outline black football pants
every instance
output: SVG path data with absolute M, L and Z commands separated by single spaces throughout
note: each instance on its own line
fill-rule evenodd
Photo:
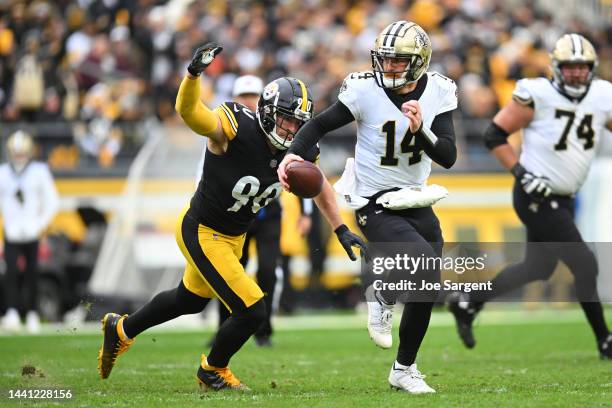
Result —
M 5 282 L 5 296 L 7 308 L 19 308 L 20 293 L 19 288 L 19 270 L 18 259 L 21 254 L 25 261 L 24 278 L 24 282 L 27 295 L 23 297 L 28 300 L 24 305 L 27 311 L 37 311 L 38 307 L 38 256 L 39 240 L 22 243 L 15 243 L 5 239 L 5 258 L 7 270 Z
M 246 267 L 249 257 L 248 251 L 251 238 L 256 240 L 258 268 L 256 275 L 257 281 L 265 296 L 266 312 L 266 318 L 264 322 L 258 329 L 255 334 L 256 337 L 270 337 L 272 333 L 271 319 L 274 296 L 274 290 L 277 282 L 276 271 L 280 257 L 280 241 L 281 221 L 280 217 L 272 216 L 269 218 L 265 218 L 261 220 L 256 219 L 251 226 L 246 234 L 242 257 L 239 261 Z M 219 327 L 230 316 L 229 312 L 221 303 L 219 306 Z
M 574 222 L 575 200 L 571 197 L 556 196 L 539 204 L 533 203 L 517 181 L 513 190 L 513 201 L 514 209 L 527 230 L 527 243 L 546 243 L 527 246 L 525 258 L 523 262 L 506 267 L 492 281 L 493 291 L 475 294 L 472 298 L 481 302 L 490 300 L 500 295 L 537 280 L 547 280 L 553 273 L 559 260 L 564 262 L 574 276 L 577 297 L 597 338 L 604 338 L 608 332 L 596 288 L 598 269 L 596 257 L 584 242 L 581 235 Z
M 412 249 L 418 248 L 418 253 L 428 257 L 442 256 L 443 239 L 439 222 L 431 207 L 419 208 L 395 211 L 385 209 L 372 198 L 369 204 L 356 212 L 356 217 L 361 230 L 370 243 L 409 243 Z M 405 304 L 401 320 L 399 331 L 400 342 L 397 355 L 397 362 L 404 365 L 410 365 L 414 363 L 420 346 L 428 328 L 436 293 L 429 293 L 429 301 L 410 301 Z M 387 300 L 395 300 L 397 294 L 383 292 L 380 294 Z M 429 280 L 439 281 L 439 270 L 429 272 L 437 274 L 437 278 L 431 276 Z

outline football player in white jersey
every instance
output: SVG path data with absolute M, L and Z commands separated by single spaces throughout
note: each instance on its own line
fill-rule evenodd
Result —
M 559 259 L 566 264 L 574 276 L 577 297 L 596 337 L 600 356 L 605 359 L 612 359 L 612 336 L 606 324 L 596 288 L 598 269 L 596 258 L 584 242 L 574 222 L 575 196 L 587 176 L 590 165 L 606 128 L 612 130 L 612 83 L 593 77 L 598 61 L 595 49 L 587 39 L 577 34 L 565 34 L 558 40 L 551 54 L 553 78 L 521 79 L 517 84 L 511 102 L 498 113 L 485 133 L 485 143 L 502 165 L 516 177 L 513 193 L 514 208 L 527 230 L 527 241 L 548 243 L 542 247 L 537 244 L 528 245 L 524 262 L 506 267 L 492 282 L 493 290 L 487 293 L 454 294 L 448 306 L 455 316 L 459 333 L 465 345 L 470 348 L 475 345 L 472 329 L 473 319 L 485 302 L 534 280 L 546 280 L 552 275 Z M 522 152 L 518 158 L 507 141 L 508 135 L 523 128 Z M 551 243 L 572 243 L 567 245 Z
M 363 233 L 371 243 L 410 243 L 426 256 L 436 257 L 441 254 L 443 242 L 439 222 L 429 203 L 411 207 L 382 204 L 381 199 L 391 192 L 402 201 L 402 193 L 408 190 L 425 188 L 433 161 L 448 169 L 455 163 L 457 152 L 451 112 L 457 107 L 456 86 L 453 81 L 435 72 L 427 72 L 431 56 L 431 43 L 425 31 L 414 22 L 398 21 L 387 26 L 378 36 L 371 54 L 373 70 L 348 74 L 340 90 L 338 101 L 301 128 L 278 170 L 279 178 L 285 189 L 289 189 L 285 168 L 292 161 L 297 160 L 326 133 L 354 121 L 358 124 L 352 184 L 354 188 L 349 197 L 359 199 L 362 203 L 355 206 L 357 219 Z M 417 353 L 427 330 L 436 293 L 429 293 L 425 301 L 405 303 L 399 331 L 400 342 L 397 355 L 389 376 L 391 387 L 416 394 L 435 392 L 424 380 L 415 363 Z M 391 326 L 393 306 L 399 294 L 391 291 L 375 291 L 371 285 L 365 293 L 368 304 L 368 330 L 375 343 L 382 348 L 390 348 L 392 344 Z M 439 278 L 439 270 L 431 271 L 434 280 Z

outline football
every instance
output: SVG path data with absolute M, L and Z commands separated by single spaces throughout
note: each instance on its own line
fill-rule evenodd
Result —
M 310 162 L 306 161 L 301 162 L 295 161 L 288 164 L 286 171 L 291 192 L 296 195 L 303 198 L 309 198 L 316 197 L 321 192 L 323 184 L 323 176 L 319 168 Z

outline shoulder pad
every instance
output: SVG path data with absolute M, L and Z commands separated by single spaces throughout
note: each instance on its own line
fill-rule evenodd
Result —
M 220 117 L 223 130 L 227 137 L 231 140 L 236 137 L 238 129 L 239 123 L 242 117 L 245 117 L 251 120 L 255 120 L 255 116 L 253 112 L 241 104 L 233 102 L 225 102 L 218 106 L 215 110 Z
M 438 95 L 439 105 L 437 113 L 439 114 L 445 112 L 455 110 L 457 107 L 458 102 L 457 87 L 455 82 L 449 78 L 436 72 L 427 72 L 428 78 L 428 87 L 430 86 L 434 87 L 434 94 Z
M 434 71 L 426 73 L 429 75 L 429 79 L 434 81 L 440 88 L 450 92 L 455 92 L 457 88 L 455 81 L 437 72 Z
M 512 94 L 512 99 L 522 105 L 534 107 L 535 105 L 535 101 L 543 86 L 549 87 L 549 80 L 545 78 L 524 78 L 517 81 L 515 88 Z

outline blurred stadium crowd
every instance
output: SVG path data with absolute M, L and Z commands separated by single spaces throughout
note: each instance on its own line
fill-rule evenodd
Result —
M 434 51 L 430 69 L 438 71 L 455 80 L 459 86 L 458 132 L 464 150 L 480 148 L 480 134 L 487 121 L 509 98 L 516 78 L 548 75 L 548 51 L 561 33 L 570 31 L 581 33 L 593 42 L 600 56 L 599 76 L 612 80 L 612 27 L 604 14 L 587 23 L 579 17 L 565 17 L 538 7 L 551 2 L 485 0 L 293 1 L 217 1 L 93 0 L 23 1 L 13 0 L 0 3 L 0 117 L 3 124 L 26 122 L 36 137 L 54 136 L 68 138 L 66 144 L 56 143 L 41 153 L 54 170 L 72 168 L 85 159 L 104 167 L 111 167 L 122 150 L 128 159 L 134 155 L 145 136 L 130 131 L 129 125 L 151 117 L 167 122 L 177 122 L 173 107 L 178 86 L 196 47 L 212 39 L 226 47 L 218 62 L 208 72 L 203 95 L 209 104 L 229 100 L 233 81 L 239 75 L 250 73 L 269 80 L 282 75 L 297 76 L 311 85 L 315 96 L 316 110 L 320 111 L 336 98 L 338 88 L 348 72 L 370 69 L 369 53 L 377 33 L 391 21 L 403 18 L 417 22 L 430 34 Z M 582 4 L 595 15 L 601 4 L 595 0 Z M 552 4 L 562 11 L 566 2 Z M 10 125 L 1 135 L 6 138 L 11 129 Z M 34 122 L 48 124 L 32 128 Z

